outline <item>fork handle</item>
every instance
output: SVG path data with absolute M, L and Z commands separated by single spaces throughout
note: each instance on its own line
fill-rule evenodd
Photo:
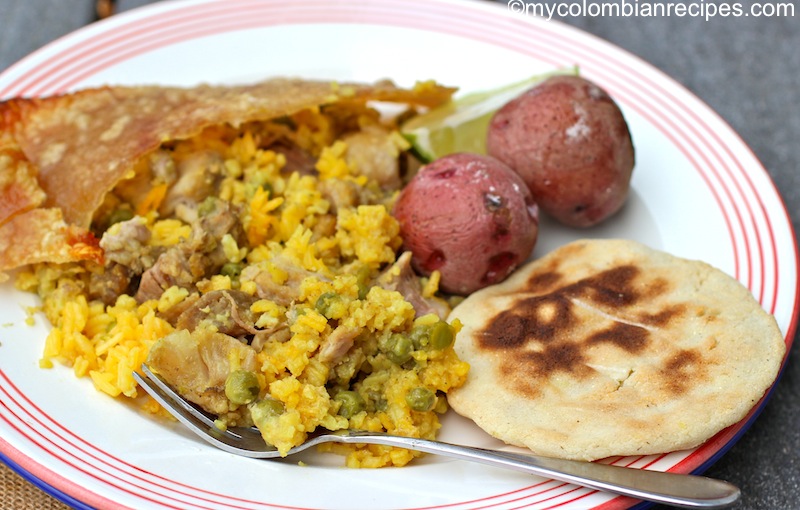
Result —
M 687 508 L 722 508 L 735 502 L 740 497 L 740 489 L 727 482 L 702 476 L 680 474 L 629 468 L 604 464 L 552 458 L 457 445 L 424 439 L 399 437 L 358 431 L 350 431 L 338 437 L 337 442 L 379 444 L 404 448 L 466 460 L 541 476 L 561 481 L 649 501 Z

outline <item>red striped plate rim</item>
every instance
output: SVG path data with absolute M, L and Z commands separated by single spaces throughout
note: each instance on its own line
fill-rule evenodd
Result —
M 500 7 L 474 2 L 439 0 L 374 0 L 365 2 L 214 0 L 194 2 L 163 2 L 78 31 L 36 53 L 0 75 L 0 97 L 44 95 L 69 91 L 98 73 L 134 57 L 197 38 L 255 28 L 278 26 L 339 23 L 401 27 L 472 39 L 535 58 L 554 67 L 576 62 L 619 101 L 651 123 L 685 156 L 708 188 L 723 216 L 730 242 L 734 263 L 734 276 L 748 286 L 767 310 L 775 314 L 780 290 L 790 285 L 792 304 L 797 302 L 796 282 L 779 286 L 779 256 L 774 221 L 787 222 L 786 213 L 773 219 L 755 180 L 767 175 L 746 147 L 721 119 L 690 93 L 641 60 L 601 40 L 561 24 L 506 14 Z M 188 504 L 195 508 L 297 508 L 238 498 L 179 483 L 141 469 L 98 448 L 54 420 L 20 391 L 4 372 L 0 371 L 0 405 L 5 423 L 28 442 L 103 486 L 164 508 L 182 508 Z M 549 480 L 480 499 L 424 508 L 552 508 L 576 505 L 595 492 Z M 608 460 L 618 464 L 633 464 L 641 468 L 668 462 L 670 472 L 692 472 L 732 443 L 761 408 L 760 404 L 740 423 L 722 431 L 704 445 L 674 462 L 666 455 Z M 0 438 L 0 450 L 34 476 L 93 506 L 118 507 L 116 503 L 36 462 Z M 627 508 L 636 501 L 616 497 L 596 508 Z M 796 310 L 789 323 L 786 341 L 790 346 L 797 323 Z M 789 259 L 797 272 L 797 249 Z M 25 69 L 26 62 L 36 63 Z

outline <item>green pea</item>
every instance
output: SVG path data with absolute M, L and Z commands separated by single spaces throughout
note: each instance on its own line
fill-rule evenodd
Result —
M 365 401 L 359 393 L 355 391 L 346 390 L 338 392 L 334 398 L 334 400 L 341 403 L 338 414 L 348 419 L 352 418 L 352 417 L 365 409 Z
M 198 207 L 197 212 L 198 216 L 202 217 L 207 215 L 213 212 L 216 208 L 216 197 L 210 196 L 203 200 Z
M 274 189 L 272 185 L 268 182 L 267 181 L 269 177 L 265 174 L 263 177 L 262 182 L 259 183 L 259 187 L 261 187 L 267 193 L 270 198 L 274 198 Z
M 436 396 L 434 392 L 427 388 L 423 387 L 416 387 L 408 392 L 405 397 L 406 402 L 413 410 L 423 412 L 432 410 L 436 403 Z
M 423 348 L 428 345 L 430 340 L 431 326 L 427 325 L 414 325 L 409 333 L 409 337 L 410 337 L 414 345 L 415 349 L 419 349 Z
M 363 265 L 359 267 L 356 273 L 357 280 L 358 294 L 358 298 L 362 300 L 365 299 L 369 291 L 370 287 L 369 283 L 370 283 L 371 272 L 369 266 Z
M 261 428 L 267 424 L 268 420 L 280 416 L 285 411 L 284 404 L 280 401 L 270 397 L 255 401 L 248 406 L 252 420 L 256 427 Z
M 254 402 L 250 405 L 251 414 L 256 422 L 256 417 L 261 420 L 274 416 L 278 416 L 284 413 L 285 408 L 282 402 L 273 398 L 268 397 Z
M 334 292 L 325 292 L 319 296 L 315 304 L 315 309 L 324 316 L 329 319 L 342 318 L 346 312 L 346 304 L 343 298 Z
M 438 321 L 433 327 L 430 334 L 430 344 L 432 348 L 437 350 L 444 349 L 452 345 L 455 337 L 455 333 L 451 325 L 443 321 Z
M 414 347 L 413 341 L 407 336 L 399 334 L 391 334 L 384 344 L 383 349 L 389 359 L 396 364 L 401 365 L 411 359 Z
M 243 268 L 243 264 L 235 262 L 226 262 L 220 270 L 220 273 L 231 278 L 236 278 L 240 275 Z
M 248 404 L 256 399 L 260 390 L 258 379 L 255 373 L 247 370 L 235 370 L 228 375 L 225 384 L 225 394 L 229 401 L 235 405 L 239 405 Z
M 367 411 L 384 411 L 388 408 L 388 403 L 384 396 L 382 392 L 374 389 L 367 391 Z
M 134 217 L 133 211 L 127 208 L 122 207 L 115 210 L 109 215 L 108 222 L 109 227 L 114 224 L 129 220 Z

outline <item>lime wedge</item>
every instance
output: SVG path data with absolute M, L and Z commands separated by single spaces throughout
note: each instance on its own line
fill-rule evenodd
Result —
M 575 67 L 537 75 L 521 81 L 491 90 L 472 93 L 450 101 L 427 112 L 410 119 L 401 126 L 400 132 L 409 142 L 419 158 L 425 162 L 429 162 L 440 157 L 457 152 L 486 153 L 486 135 L 489 123 L 495 112 L 507 103 L 538 83 L 554 75 L 577 75 L 579 70 Z

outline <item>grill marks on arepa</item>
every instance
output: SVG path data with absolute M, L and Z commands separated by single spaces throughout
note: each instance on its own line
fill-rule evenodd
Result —
M 687 304 L 674 305 L 655 313 L 636 311 L 638 305 L 669 290 L 669 283 L 661 278 L 647 279 L 640 269 L 632 265 L 622 265 L 562 287 L 563 275 L 556 271 L 539 272 L 529 279 L 521 297 L 512 306 L 498 314 L 478 335 L 480 348 L 494 352 L 504 360 L 500 365 L 501 379 L 513 389 L 527 395 L 535 395 L 539 390 L 541 383 L 558 372 L 582 379 L 600 375 L 593 365 L 592 349 L 602 344 L 633 354 L 640 353 L 650 344 L 658 341 L 659 330 L 686 312 Z M 663 367 L 664 386 L 673 392 L 681 392 L 688 381 L 704 377 L 699 355 L 690 350 L 681 350 Z M 515 369 L 525 365 L 525 372 Z

